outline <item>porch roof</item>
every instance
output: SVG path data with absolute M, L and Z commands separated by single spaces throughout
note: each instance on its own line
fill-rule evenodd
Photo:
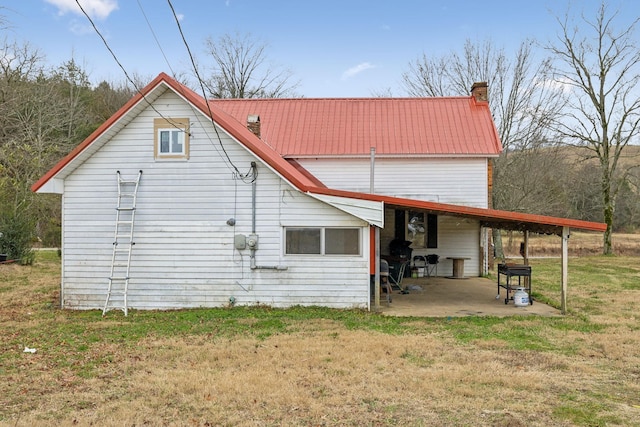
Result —
M 563 228 L 602 232 L 606 231 L 606 224 L 602 223 L 571 219 L 499 210 L 448 204 L 395 197 L 376 194 L 361 193 L 323 188 L 308 189 L 310 193 L 382 202 L 387 206 L 402 209 L 416 209 L 439 215 L 453 216 L 478 220 L 482 226 L 506 230 L 523 231 L 528 231 L 536 233 L 562 235 Z

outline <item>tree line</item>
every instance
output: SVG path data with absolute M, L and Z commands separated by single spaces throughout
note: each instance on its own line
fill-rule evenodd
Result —
M 612 234 L 613 230 L 634 231 L 640 227 L 639 159 L 640 105 L 640 49 L 634 36 L 638 18 L 626 26 L 618 26 L 617 12 L 608 10 L 604 1 L 591 18 L 583 15 L 576 19 L 569 14 L 557 19 L 558 32 L 556 40 L 541 46 L 533 40 L 524 40 L 516 52 L 510 55 L 490 42 L 467 42 L 461 52 L 455 51 L 438 58 L 423 55 L 410 64 L 403 76 L 404 86 L 411 96 L 466 95 L 473 81 L 480 79 L 489 82 L 491 108 L 504 151 L 494 164 L 493 208 L 605 222 L 608 226 L 603 239 L 603 253 L 612 254 Z M 540 51 L 547 54 L 541 58 L 535 56 Z
M 0 234 L 0 253 L 28 262 L 32 254 L 30 249 L 37 238 L 46 246 L 60 247 L 60 199 L 54 195 L 34 195 L 30 189 L 31 185 L 122 106 L 135 93 L 127 85 L 102 82 L 96 86 L 92 86 L 85 71 L 72 59 L 56 67 L 48 68 L 40 52 L 26 44 L 5 40 L 0 46 Z
M 401 77 L 403 96 L 468 96 L 473 82 L 484 81 L 489 85 L 489 103 L 504 150 L 494 162 L 492 208 L 605 222 L 608 227 L 603 240 L 604 253 L 612 253 L 611 233 L 615 230 L 633 232 L 640 228 L 640 175 L 638 171 L 640 108 L 640 95 L 637 88 L 640 77 L 640 47 L 636 46 L 634 36 L 637 20 L 627 26 L 617 27 L 616 13 L 608 11 L 604 2 L 591 19 L 581 16 L 583 32 L 576 30 L 574 18 L 568 14 L 558 20 L 558 35 L 555 41 L 543 46 L 534 40 L 523 40 L 515 52 L 509 52 L 490 41 L 467 41 L 460 49 L 441 56 L 432 56 L 425 52 L 409 63 Z M 86 71 L 73 58 L 57 66 L 48 66 L 39 51 L 25 43 L 11 42 L 6 38 L 0 46 L 0 233 L 0 252 L 28 260 L 34 236 L 47 246 L 60 246 L 60 201 L 55 195 L 33 195 L 29 187 L 59 160 L 113 114 L 147 82 L 141 75 L 127 81 L 91 83 Z M 249 35 L 234 34 L 206 40 L 202 64 L 211 64 L 198 73 L 183 71 L 177 79 L 194 88 L 203 88 L 207 97 L 232 98 L 304 96 L 296 93 L 298 84 L 289 70 L 268 66 L 267 45 Z M 379 93 L 391 94 L 388 89 Z

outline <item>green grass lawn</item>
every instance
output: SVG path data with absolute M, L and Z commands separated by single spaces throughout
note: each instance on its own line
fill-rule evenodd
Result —
M 261 348 L 288 349 L 287 371 L 297 379 L 287 383 L 292 393 L 274 400 L 275 407 L 256 408 L 246 425 L 299 425 L 322 424 L 321 413 L 332 415 L 341 425 L 368 425 L 521 425 L 640 426 L 640 328 L 638 303 L 640 299 L 640 259 L 625 257 L 571 258 L 568 302 L 571 311 L 563 318 L 527 317 L 395 318 L 357 310 L 335 310 L 317 307 L 281 309 L 246 307 L 165 311 L 129 311 L 128 318 L 115 310 L 103 318 L 101 311 L 71 311 L 58 308 L 59 264 L 56 252 L 39 252 L 34 266 L 2 266 L 3 279 L 0 288 L 0 423 L 12 424 L 89 423 L 118 425 L 167 421 L 170 417 L 162 392 L 150 396 L 127 378 L 141 371 L 153 373 L 168 364 L 187 375 L 228 363 L 245 364 L 238 381 L 257 382 L 265 369 L 252 375 L 251 366 L 265 362 L 256 358 Z M 319 351 L 343 339 L 344 343 L 311 367 L 326 364 L 332 372 L 343 372 L 352 357 L 384 350 L 390 364 L 401 363 L 408 381 L 423 375 L 434 388 L 422 389 L 423 383 L 396 393 L 378 382 L 366 399 L 353 383 L 364 378 L 372 381 L 385 370 L 377 368 L 372 374 L 368 357 L 323 385 L 326 394 L 335 388 L 355 407 L 341 407 L 340 400 L 313 411 L 314 404 L 322 405 L 323 398 L 309 400 L 302 421 L 285 410 L 286 404 L 303 396 L 302 379 L 308 374 L 295 363 L 313 343 L 328 341 Z M 229 397 L 220 397 L 222 406 L 211 409 L 210 403 L 182 403 L 173 422 L 179 426 L 189 408 L 196 415 L 194 425 L 242 419 L 243 408 L 234 406 Z M 536 299 L 558 306 L 560 266 L 557 260 L 533 260 L 536 277 Z M 238 347 L 245 348 L 231 362 L 220 356 L 192 361 L 192 368 L 180 366 L 183 359 L 193 359 L 198 345 L 214 353 Z M 496 365 L 508 373 L 517 368 L 536 379 L 512 383 L 496 374 Z M 156 402 L 158 409 L 149 413 L 131 407 L 129 401 Z M 424 405 L 424 395 L 432 393 L 427 405 L 431 410 L 408 411 L 407 405 Z M 249 386 L 235 390 L 251 402 L 253 390 Z M 106 415 L 115 409 L 126 423 L 115 423 Z M 501 408 L 479 409 L 496 399 L 503 403 Z M 501 395 L 527 399 L 517 402 L 501 399 Z M 121 399 L 109 390 L 128 390 Z M 527 418 L 524 413 L 535 410 L 539 418 Z M 37 349 L 35 354 L 23 353 L 25 347 Z M 353 418 L 344 414 L 345 409 L 355 410 Z M 173 392 L 191 394 L 188 389 Z

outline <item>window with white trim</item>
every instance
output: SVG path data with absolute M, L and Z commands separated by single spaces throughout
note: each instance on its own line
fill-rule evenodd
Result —
M 323 255 L 354 256 L 361 255 L 361 233 L 360 228 L 341 228 L 319 227 L 285 227 L 285 254 L 289 255 L 308 254 Z
M 159 118 L 154 120 L 154 155 L 156 159 L 188 159 L 189 155 L 189 120 L 185 118 Z

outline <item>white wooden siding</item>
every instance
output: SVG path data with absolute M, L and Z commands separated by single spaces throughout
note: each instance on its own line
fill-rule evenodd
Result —
M 250 269 L 250 251 L 234 249 L 234 235 L 252 233 L 252 185 L 233 178 L 234 174 L 209 122 L 202 118 L 172 92 L 167 92 L 155 102 L 155 107 L 164 117 L 190 117 L 191 123 L 190 160 L 153 160 L 153 120 L 159 114 L 149 107 L 70 175 L 65 181 L 63 203 L 63 307 L 85 309 L 101 308 L 105 303 L 114 234 L 117 188 L 115 171 L 120 170 L 125 178 L 134 178 L 139 169 L 143 171 L 138 197 L 128 299 L 130 308 L 151 309 L 222 306 L 233 296 L 237 304 L 268 304 L 273 306 L 316 305 L 344 308 L 367 308 L 369 303 L 369 235 L 367 223 L 295 190 L 258 161 L 259 175 L 256 182 L 256 232 L 259 236 L 259 249 L 255 252 L 257 266 L 287 266 L 286 270 Z M 359 256 L 308 257 L 283 255 L 283 225 L 307 226 L 354 226 L 362 228 L 362 250 Z M 241 173 L 246 173 L 256 158 L 221 131 L 225 151 Z M 237 224 L 232 227 L 225 223 L 230 218 L 235 218 Z
M 484 208 L 488 207 L 487 158 L 415 158 L 376 158 L 375 163 L 374 179 L 376 193 L 381 194 L 437 202 Z M 366 159 L 328 159 L 324 158 L 306 159 L 297 159 L 297 161 L 327 186 L 331 188 L 369 193 L 370 189 L 370 162 Z
M 481 274 L 480 257 L 480 225 L 478 221 L 448 216 L 438 216 L 438 248 L 426 248 L 414 249 L 412 256 L 419 255 L 436 254 L 440 256 L 440 260 L 437 271 L 438 276 L 451 276 L 453 269 L 453 263 L 451 259 L 447 259 L 447 257 L 466 257 L 471 258 L 464 261 L 464 272 L 465 276 L 476 277 Z
M 440 215 L 438 219 L 438 248 L 413 248 L 412 256 L 434 254 L 441 256 L 437 271 L 437 276 L 451 276 L 453 267 L 452 261 L 446 257 L 468 257 L 464 265 L 464 274 L 473 278 L 481 275 L 480 225 L 478 221 Z M 394 209 L 386 208 L 385 213 L 385 222 L 387 226 L 380 234 L 381 253 L 386 255 L 390 254 L 389 245 L 395 235 L 394 227 L 395 213 Z

